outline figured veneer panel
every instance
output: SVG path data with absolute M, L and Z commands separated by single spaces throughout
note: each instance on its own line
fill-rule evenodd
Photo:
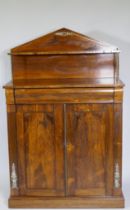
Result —
M 96 55 L 62 55 L 40 56 L 12 56 L 13 73 L 14 85 L 16 80 L 29 79 L 48 79 L 53 78 L 57 79 L 70 78 L 90 78 L 88 79 L 97 78 L 113 78 L 114 76 L 114 65 L 113 61 L 114 57 L 113 54 L 98 54 Z
M 53 109 L 50 113 L 50 105 L 43 105 L 43 107 L 37 105 L 27 106 L 17 105 L 17 134 L 19 163 L 20 179 L 19 178 L 20 186 L 20 194 L 33 195 L 44 195 L 49 196 L 64 195 L 64 175 L 63 171 L 64 167 L 63 138 L 63 122 L 62 118 L 63 113 L 63 109 L 61 105 L 53 105 Z M 60 154 L 60 160 L 58 159 Z
M 111 136 L 113 127 L 110 122 L 111 118 L 109 116 L 113 109 L 113 105 L 96 104 L 94 105 L 85 104 L 79 105 L 76 104 L 72 105 L 67 105 L 67 141 L 68 139 L 67 147 L 68 169 L 67 189 L 68 189 L 67 193 L 72 196 L 77 195 L 107 195 L 108 191 L 108 188 L 105 177 L 113 178 L 113 172 L 107 169 L 112 158 L 110 150 L 112 149 L 110 145 L 112 145 L 112 140 Z M 109 189 L 111 187 L 111 192 L 109 191 L 110 195 L 112 192 L 112 184 L 109 179 Z M 109 146 L 107 145 L 109 140 Z M 107 132 L 109 129 L 109 134 Z

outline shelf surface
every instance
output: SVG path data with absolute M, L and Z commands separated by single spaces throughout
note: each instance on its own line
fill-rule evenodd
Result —
M 72 87 L 74 88 L 79 87 L 83 88 L 92 87 L 109 87 L 107 88 L 114 87 L 122 87 L 124 86 L 123 82 L 119 80 L 120 81 L 115 82 L 113 78 L 109 78 L 95 79 L 71 79 L 65 78 L 67 79 L 43 79 L 39 80 L 35 79 L 31 80 L 22 80 L 12 81 L 8 83 L 3 87 L 8 88 L 44 88 L 68 88 Z

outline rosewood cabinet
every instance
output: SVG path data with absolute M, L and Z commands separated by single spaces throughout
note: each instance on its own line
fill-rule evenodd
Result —
M 124 200 L 122 192 L 122 106 L 123 84 L 119 78 L 119 50 L 111 45 L 96 41 L 88 37 L 68 29 L 63 28 L 59 30 L 12 49 L 10 53 L 12 62 L 12 81 L 5 86 L 7 106 L 8 124 L 9 151 L 10 169 L 10 180 L 11 194 L 9 200 L 9 207 L 14 208 L 56 208 L 77 207 L 82 208 L 92 207 L 105 208 L 124 207 Z

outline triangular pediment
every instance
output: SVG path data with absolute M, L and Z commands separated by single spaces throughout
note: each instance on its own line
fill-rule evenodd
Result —
M 14 48 L 11 50 L 11 54 L 62 54 L 66 53 L 69 54 L 73 54 L 96 53 L 107 53 L 118 52 L 118 48 L 115 47 L 103 42 L 97 41 L 89 37 L 65 28 L 63 28 L 58 30 L 31 41 L 19 46 Z

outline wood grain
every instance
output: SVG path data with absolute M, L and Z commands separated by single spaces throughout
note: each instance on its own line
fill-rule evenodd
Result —
M 66 88 L 62 89 L 16 89 L 15 92 L 15 98 L 16 104 L 31 104 L 54 103 L 98 103 L 112 103 L 114 98 L 113 97 L 114 93 L 114 89 L 112 88 L 90 88 L 86 89 L 80 88 L 72 88 L 64 89 Z
M 81 53 L 93 53 L 95 54 L 100 52 L 104 53 L 108 53 L 113 52 L 119 53 L 119 52 L 118 48 L 111 45 L 107 43 L 95 40 L 94 39 L 82 34 L 76 32 L 66 28 L 62 28 L 55 31 L 45 35 L 37 38 L 37 39 L 30 41 L 29 42 L 16 47 L 11 50 L 11 54 L 13 54 L 17 55 L 21 53 L 21 54 L 25 54 L 25 56 L 32 54 L 34 54 L 45 53 L 41 55 L 48 54 L 52 54 L 56 52 L 57 54 L 64 53 Z
M 89 79 L 96 78 L 113 78 L 114 76 L 113 54 L 101 54 L 99 55 L 68 55 L 46 56 L 14 56 L 12 57 L 13 73 L 14 85 L 16 80 L 27 79 L 49 79 L 53 78 L 57 79 L 70 78 L 91 78 Z
M 34 197 L 12 197 L 9 201 L 9 207 L 12 208 L 123 208 L 124 206 L 124 200 L 122 196 L 115 196 L 111 197 L 90 197 L 86 198 L 76 197 L 58 198 L 58 197 L 55 199 L 51 197 L 42 198 L 40 197 L 34 199 Z
M 14 90 L 12 87 L 11 89 L 7 89 L 5 90 L 6 98 L 6 103 L 11 105 L 12 104 L 16 103 L 15 102 L 14 94 Z
M 122 192 L 122 123 L 123 83 L 119 77 L 119 49 L 68 29 L 63 28 L 14 48 L 11 50 L 12 72 L 12 81 L 5 85 L 8 119 L 9 153 L 11 195 L 9 199 L 9 207 L 14 208 L 111 208 L 124 207 L 124 198 Z M 12 188 L 12 164 L 14 164 L 18 179 L 17 188 Z
M 108 190 L 108 184 L 110 189 L 111 182 L 108 178 L 105 183 L 105 177 L 109 177 L 109 178 L 113 175 L 112 171 L 108 171 L 109 163 L 112 157 L 112 148 L 107 146 L 109 140 L 109 145 L 113 144 L 112 143 L 111 132 L 112 134 L 111 120 L 109 116 L 113 107 L 112 105 L 107 105 L 99 104 L 89 105 L 87 104 L 79 105 L 73 104 L 75 105 L 67 105 L 67 136 L 68 144 L 67 148 L 68 168 L 68 179 L 67 183 L 68 195 L 77 195 L 81 196 L 90 195 L 106 195 Z M 109 135 L 107 131 L 109 131 Z M 111 193 L 112 196 L 112 190 Z
M 13 189 L 12 186 L 12 182 L 11 178 L 12 172 L 12 165 L 15 164 L 16 173 L 17 177 L 19 176 L 18 171 L 18 161 L 17 154 L 18 156 L 17 149 L 17 143 L 16 128 L 17 124 L 16 126 L 16 106 L 14 105 L 7 105 L 7 115 L 8 131 L 8 137 L 9 155 L 10 175 L 10 184 L 11 188 L 10 191 L 12 192 L 10 192 L 12 196 L 20 195 L 19 194 L 19 185 L 17 182 L 18 186 L 17 189 Z M 19 180 L 18 181 L 19 183 Z
M 63 138 L 63 106 L 59 105 L 47 105 L 37 106 L 39 105 L 33 106 L 24 106 L 17 105 L 17 131 L 18 151 L 20 179 L 20 195 L 31 195 L 35 196 L 42 195 L 49 196 L 64 195 L 64 175 L 63 171 L 64 167 L 64 160 L 63 145 L 64 147 Z M 51 111 L 50 108 L 54 108 Z M 60 160 L 58 159 L 60 154 Z
M 114 138 L 114 143 L 113 141 L 114 145 L 114 169 L 113 174 L 115 171 L 116 164 L 118 164 L 119 168 L 119 185 L 118 189 L 115 185 L 115 183 L 113 183 L 114 187 L 113 188 L 113 194 L 116 195 L 121 195 L 122 193 L 121 189 L 122 187 L 122 104 L 118 103 L 120 104 L 114 104 L 114 123 L 115 121 L 114 126 L 115 126 L 114 133 L 115 137 Z
M 74 79 L 69 78 L 66 78 L 62 79 L 30 79 L 16 80 L 14 85 L 12 81 L 11 81 L 4 86 L 4 88 L 8 89 L 12 88 L 19 89 L 24 88 L 22 89 L 34 88 L 32 89 L 47 88 L 81 88 L 88 88 L 93 87 L 93 88 L 97 87 L 98 88 L 100 87 L 105 88 L 103 87 L 110 88 L 117 88 L 115 87 L 121 88 L 124 86 L 123 82 L 120 80 L 117 81 L 119 82 L 114 82 L 114 78 L 95 78 L 91 79 L 83 78 L 72 78 Z

